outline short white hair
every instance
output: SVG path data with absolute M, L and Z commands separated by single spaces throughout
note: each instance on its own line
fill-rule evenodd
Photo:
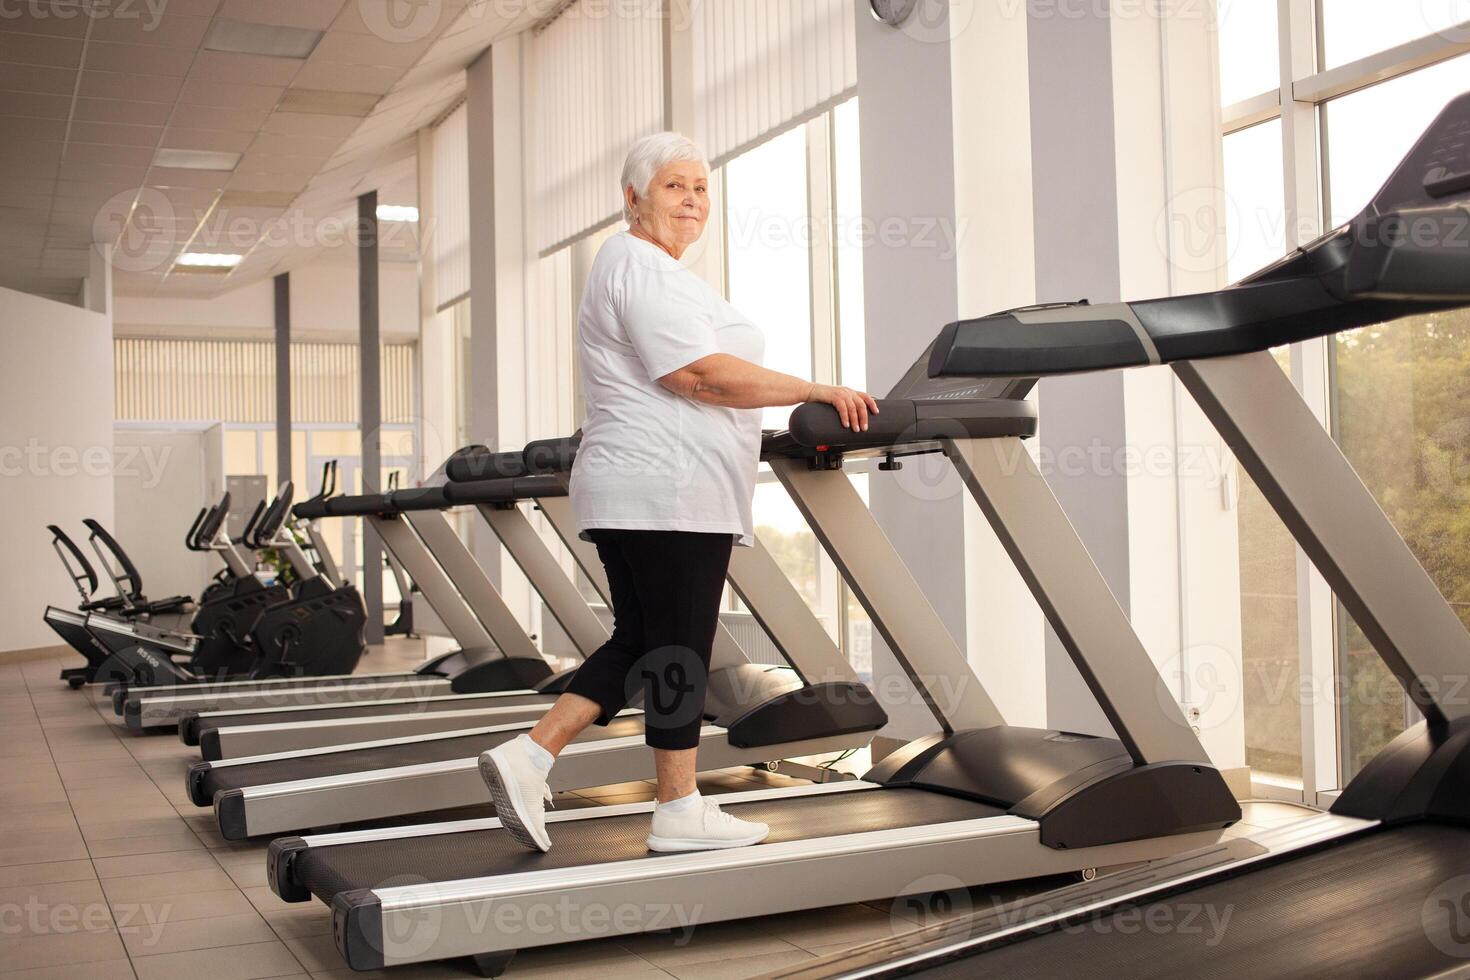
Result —
M 693 140 L 677 132 L 665 131 L 644 137 L 635 142 L 626 156 L 621 175 L 620 193 L 624 201 L 624 220 L 631 226 L 635 216 L 626 202 L 626 191 L 630 186 L 640 199 L 647 195 L 653 179 L 664 166 L 677 161 L 697 161 L 708 166 L 704 153 Z

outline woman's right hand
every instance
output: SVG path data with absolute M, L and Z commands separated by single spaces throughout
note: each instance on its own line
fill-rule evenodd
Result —
M 879 409 L 875 399 L 868 393 L 845 387 L 819 384 L 814 384 L 806 400 L 810 402 L 830 404 L 836 409 L 843 426 L 854 431 L 865 431 L 869 428 L 868 414 L 878 414 Z

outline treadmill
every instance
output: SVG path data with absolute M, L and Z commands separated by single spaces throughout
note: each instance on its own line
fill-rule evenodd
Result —
M 874 943 L 772 975 L 792 978 L 907 976 L 1056 976 L 1082 965 L 1099 977 L 1464 977 L 1470 952 L 1465 920 L 1470 901 L 1470 709 L 1461 691 L 1470 659 L 1470 635 L 1339 450 L 1268 353 L 1269 347 L 1416 314 L 1470 307 L 1470 93 L 1449 104 L 1366 209 L 1351 222 L 1230 288 L 1204 295 L 1092 307 L 1076 305 L 1021 311 L 957 323 L 946 329 L 953 341 L 930 362 L 934 376 L 1004 369 L 1049 374 L 1163 363 L 1172 367 L 1425 717 L 1376 755 L 1321 816 Z M 1193 909 L 1230 909 L 1228 928 L 1136 928 L 1139 922 L 1180 924 Z
M 566 677 L 556 676 L 481 570 L 477 573 L 484 586 L 475 591 L 473 612 L 455 581 L 476 587 L 474 560 L 443 517 L 444 502 L 440 488 L 422 488 L 389 495 L 314 498 L 297 508 L 297 517 L 311 519 L 323 516 L 363 516 L 379 534 L 386 549 L 404 566 L 460 644 L 460 649 L 432 659 L 407 672 L 352 674 L 189 685 L 186 689 L 121 687 L 113 691 L 113 710 L 137 728 L 172 727 L 192 712 L 276 708 L 450 694 L 502 692 L 529 705 L 547 700 L 539 686 L 554 690 Z
M 335 498 L 328 509 L 335 516 L 361 515 L 379 522 L 404 521 L 437 561 L 437 567 L 419 565 L 421 573 L 430 574 L 428 597 L 463 648 L 498 643 L 523 655 L 536 649 L 487 576 L 441 514 L 459 503 L 475 503 L 497 514 L 493 527 L 583 658 L 606 640 L 608 633 L 516 503 L 532 495 L 565 492 L 554 481 L 501 479 L 467 484 L 450 502 L 447 487 L 410 488 L 379 495 Z M 180 739 L 200 746 L 202 758 L 211 761 L 469 727 L 536 718 L 553 702 L 570 672 L 532 686 L 536 698 L 514 691 L 490 691 L 277 707 L 186 711 L 178 720 Z M 448 602 L 445 578 L 456 593 L 457 602 Z
M 889 754 L 861 779 L 721 796 L 728 813 L 770 824 L 768 842 L 749 848 L 682 854 L 649 854 L 644 843 L 652 803 L 549 813 L 554 848 L 544 854 L 523 849 L 492 818 L 277 839 L 268 850 L 268 882 L 287 901 L 321 900 L 332 906 L 336 945 L 351 968 L 365 969 L 468 956 L 483 974 L 503 971 L 516 949 L 892 896 L 929 874 L 973 884 L 1079 871 L 1157 858 L 1219 841 L 1241 812 L 1021 441 L 1037 428 L 1029 381 L 929 380 L 927 351 L 885 399 L 866 433 L 846 431 L 830 406 L 809 404 L 792 411 L 789 428 L 766 437 L 762 453 L 863 605 L 941 729 Z M 957 467 L 1112 724 L 1116 738 L 1008 726 L 946 628 L 842 469 L 845 460 L 879 456 L 888 470 L 920 453 L 941 453 Z
M 731 562 L 729 578 L 788 665 L 753 664 L 721 625 L 712 654 L 705 717 L 700 734 L 699 766 L 708 770 L 850 751 L 865 746 L 888 718 L 765 547 L 758 542 Z M 187 775 L 187 790 L 195 805 L 213 807 L 223 837 L 233 839 L 486 804 L 486 792 L 476 766 L 479 754 L 529 730 L 533 722 L 507 723 L 483 717 L 448 731 L 194 764 Z M 606 727 L 593 727 L 563 753 L 552 774 L 551 788 L 557 791 L 643 779 L 653 776 L 653 757 L 645 745 L 643 712 L 630 708 Z M 524 480 L 450 483 L 447 493 L 462 500 L 486 496 L 488 483 L 516 483 L 500 491 L 511 498 L 535 492 L 560 532 L 575 540 L 575 521 L 567 504 L 565 476 L 543 474 Z M 558 445 L 571 457 L 576 441 L 546 440 L 526 447 L 526 459 L 535 460 L 548 445 Z M 599 562 L 593 579 L 606 594 L 606 584 Z

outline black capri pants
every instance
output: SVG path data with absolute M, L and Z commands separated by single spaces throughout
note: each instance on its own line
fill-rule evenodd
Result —
M 598 703 L 601 711 L 596 723 L 604 726 L 638 694 L 643 694 L 647 745 L 657 749 L 677 750 L 697 747 L 703 718 L 711 653 L 733 540 L 732 534 L 665 530 L 595 529 L 588 531 L 607 573 L 615 625 L 610 638 L 579 666 L 566 690 Z

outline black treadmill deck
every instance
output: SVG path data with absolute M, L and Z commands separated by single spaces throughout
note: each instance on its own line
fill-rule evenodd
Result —
M 646 850 L 650 813 L 639 813 L 547 824 L 555 846 L 546 854 L 530 852 L 497 829 L 374 841 L 306 849 L 293 855 L 291 879 L 329 904 L 339 892 L 430 881 L 446 881 L 619 862 L 632 859 L 661 856 Z M 722 808 L 738 817 L 770 824 L 770 843 L 999 816 L 1005 811 L 977 802 L 911 789 L 873 789 L 733 803 Z
M 954 978 L 984 975 L 1024 978 L 1054 978 L 1084 970 L 1093 978 L 1232 980 L 1239 977 L 1348 978 L 1430 977 L 1456 969 L 1470 972 L 1470 877 L 1470 829 L 1436 824 L 1416 824 L 1363 835 L 1233 877 L 1217 879 L 1148 904 L 1115 908 L 1098 917 L 983 951 L 978 957 L 963 954 L 911 973 L 921 977 Z

